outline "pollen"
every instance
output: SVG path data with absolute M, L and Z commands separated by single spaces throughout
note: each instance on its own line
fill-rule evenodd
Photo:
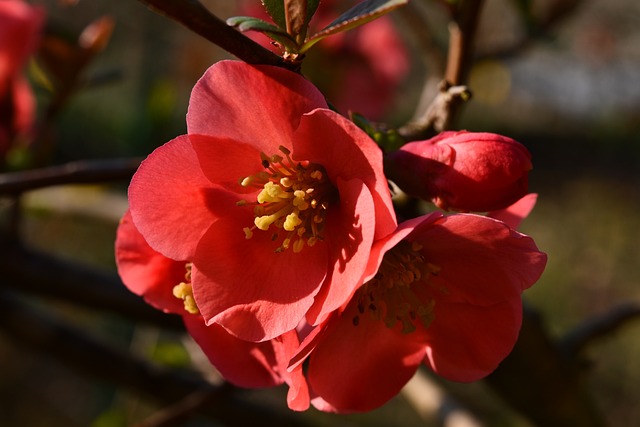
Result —
M 430 295 L 429 288 L 429 278 L 439 273 L 440 267 L 426 261 L 420 251 L 423 247 L 420 243 L 403 241 L 385 254 L 380 267 L 376 275 L 359 289 L 356 294 L 357 310 L 352 319 L 353 326 L 357 326 L 360 322 L 360 317 L 369 314 L 373 319 L 381 321 L 389 328 L 394 328 L 398 323 L 402 333 L 407 334 L 416 331 L 419 326 L 426 328 L 433 322 L 435 301 Z
M 184 307 L 187 312 L 193 314 L 198 314 L 199 310 L 196 304 L 195 300 L 193 296 L 193 292 L 191 283 L 183 282 L 173 287 L 173 295 L 177 298 L 182 299 L 184 303 Z
M 305 247 L 310 247 L 324 240 L 327 212 L 337 197 L 337 191 L 328 178 L 324 168 L 320 165 L 304 161 L 295 161 L 290 157 L 291 151 L 283 146 L 279 146 L 280 153 L 269 155 L 261 153 L 259 161 L 264 170 L 251 176 L 243 177 L 238 181 L 242 187 L 254 187 L 258 191 L 255 202 L 244 200 L 236 203 L 239 207 L 249 206 L 253 209 L 254 221 L 253 227 L 243 227 L 245 239 L 252 239 L 255 230 L 269 231 L 273 241 L 280 245 L 274 248 L 275 252 L 282 252 L 289 249 L 296 253 L 302 252 Z

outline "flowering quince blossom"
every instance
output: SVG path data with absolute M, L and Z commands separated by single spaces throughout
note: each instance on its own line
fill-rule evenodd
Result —
M 373 242 L 391 233 L 396 227 L 395 216 L 382 167 L 382 153 L 368 136 L 345 118 L 329 110 L 320 92 L 301 76 L 278 67 L 254 66 L 235 61 L 221 61 L 212 66 L 197 83 L 192 91 L 187 118 L 187 132 L 157 149 L 141 164 L 129 187 L 129 198 L 132 221 L 150 247 L 167 258 L 190 262 L 192 297 L 207 325 L 219 324 L 233 335 L 247 341 L 268 341 L 294 329 L 303 319 L 312 325 L 320 323 L 334 310 L 343 305 L 361 281 Z
M 398 150 L 387 155 L 388 166 L 391 179 L 408 194 L 432 201 L 439 207 L 446 210 L 471 211 L 481 212 L 502 209 L 517 201 L 527 193 L 528 183 L 528 173 L 532 168 L 530 153 L 523 145 L 510 138 L 492 133 L 487 133 L 446 131 L 428 140 L 408 143 Z
M 299 344 L 295 330 L 271 340 L 258 343 L 243 341 L 230 334 L 223 328 L 216 324 L 207 326 L 202 316 L 198 313 L 192 297 L 190 275 L 191 266 L 188 262 L 172 260 L 153 250 L 138 231 L 131 220 L 130 212 L 126 212 L 118 227 L 115 248 L 118 271 L 125 285 L 133 292 L 144 297 L 149 304 L 168 313 L 173 313 L 182 316 L 186 329 L 225 379 L 240 387 L 252 388 L 271 387 L 286 382 L 290 384 L 289 405 L 295 409 L 306 409 L 306 407 L 298 408 L 298 401 L 308 402 L 308 396 L 298 393 L 291 379 L 300 373 L 295 371 L 291 373 L 287 372 L 288 356 Z
M 313 404 L 321 410 L 341 412 L 366 411 L 380 406 L 396 394 L 413 375 L 420 364 L 425 363 L 436 373 L 447 379 L 466 382 L 478 380 L 493 371 L 512 349 L 518 336 L 522 318 L 521 292 L 538 280 L 546 264 L 546 255 L 540 252 L 531 238 L 515 231 L 502 222 L 491 218 L 470 214 L 444 216 L 439 212 L 401 223 L 396 232 L 376 242 L 373 246 L 365 281 L 342 310 L 334 312 L 324 324 L 314 329 L 305 339 L 291 366 L 297 368 L 306 361 L 306 379 Z
M 44 10 L 39 7 L 35 7 L 18 0 L 0 0 L 0 158 L 4 157 L 14 137 L 29 130 L 32 124 L 35 110 L 35 102 L 31 89 L 22 74 L 22 70 L 27 59 L 35 49 L 44 18 Z

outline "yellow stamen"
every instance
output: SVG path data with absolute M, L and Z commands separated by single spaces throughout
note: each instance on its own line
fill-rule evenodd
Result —
M 173 295 L 177 298 L 182 299 L 184 303 L 184 307 L 186 311 L 192 314 L 198 314 L 199 310 L 193 296 L 192 284 L 183 282 L 173 287 Z
M 414 332 L 420 324 L 425 329 L 433 321 L 435 301 L 425 296 L 424 292 L 419 292 L 419 287 L 430 286 L 429 279 L 440 271 L 439 267 L 425 261 L 420 251 L 424 246 L 415 242 L 402 241 L 392 249 L 385 254 L 377 274 L 360 288 L 356 294 L 357 302 L 357 312 L 352 319 L 352 323 L 356 326 L 361 322 L 359 317 L 368 311 L 374 319 L 383 321 L 387 327 L 394 328 L 399 322 L 401 332 L 405 334 Z
M 312 246 L 323 239 L 324 224 L 328 208 L 337 194 L 335 189 L 328 180 L 323 168 L 319 165 L 291 160 L 289 148 L 280 147 L 281 154 L 274 154 L 270 156 L 260 153 L 260 161 L 265 170 L 240 180 L 240 184 L 245 187 L 256 187 L 260 189 L 256 197 L 256 202 L 238 201 L 237 206 L 251 206 L 254 218 L 254 227 L 243 227 L 246 239 L 251 239 L 255 229 L 266 231 L 273 227 L 283 230 L 289 234 L 274 232 L 272 240 L 280 240 L 282 244 L 274 250 L 281 252 L 291 247 L 298 254 L 306 245 Z M 295 242 L 290 240 L 295 236 Z
M 284 230 L 289 231 L 294 231 L 298 225 L 299 225 L 303 222 L 302 221 L 298 216 L 296 212 L 295 212 L 288 215 L 287 216 L 283 226 Z

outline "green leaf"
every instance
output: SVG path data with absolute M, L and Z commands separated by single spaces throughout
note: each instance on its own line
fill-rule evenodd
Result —
M 408 3 L 408 0 L 367 0 L 358 4 L 340 16 L 325 28 L 308 39 L 300 49 L 300 53 L 304 53 L 313 45 L 322 39 L 328 36 L 352 29 L 371 21 L 395 9 Z
M 285 31 L 286 27 L 286 22 L 284 0 L 260 0 L 269 15 L 273 20 L 275 24 Z
M 350 112 L 350 118 L 353 123 L 369 135 L 376 143 L 380 147 L 386 152 L 394 151 L 400 148 L 405 142 L 395 129 L 380 129 L 375 124 L 371 122 L 364 116 L 358 113 Z
M 240 16 L 228 18 L 226 22 L 229 25 L 237 28 L 241 31 L 257 31 L 262 33 L 283 46 L 288 51 L 292 53 L 297 53 L 298 49 L 297 43 L 287 34 L 285 30 L 275 25 L 260 19 L 254 17 Z
M 310 21 L 315 13 L 319 5 L 320 1 L 321 0 L 307 0 L 307 11 L 306 24 L 308 25 Z

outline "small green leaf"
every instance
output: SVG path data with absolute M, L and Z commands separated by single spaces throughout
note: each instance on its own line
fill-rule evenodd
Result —
M 310 47 L 322 39 L 330 35 L 349 30 L 373 20 L 395 9 L 408 3 L 408 0 L 367 0 L 358 4 L 340 16 L 325 28 L 308 39 L 300 49 L 300 53 L 306 52 Z
M 227 19 L 226 23 L 231 26 L 236 27 L 241 31 L 251 31 L 249 30 L 265 32 L 263 31 L 276 32 L 280 32 L 286 34 L 282 29 L 277 26 L 265 21 L 258 18 L 245 16 L 235 16 Z
M 286 22 L 284 0 L 260 0 L 266 11 L 273 20 L 276 25 L 282 29 L 286 29 Z
M 226 22 L 229 25 L 237 28 L 241 31 L 256 31 L 264 34 L 284 47 L 288 51 L 292 53 L 297 53 L 298 48 L 297 44 L 286 32 L 286 31 L 275 25 L 260 19 L 254 17 L 240 16 L 228 18 Z
M 380 147 L 386 152 L 394 151 L 400 148 L 405 142 L 401 135 L 394 129 L 388 129 L 382 128 L 378 125 L 369 121 L 366 117 L 358 113 L 351 112 L 349 116 L 352 122 L 370 136 L 376 143 Z
M 308 25 L 310 21 L 314 15 L 319 5 L 320 1 L 321 0 L 307 0 L 307 11 L 306 24 Z

